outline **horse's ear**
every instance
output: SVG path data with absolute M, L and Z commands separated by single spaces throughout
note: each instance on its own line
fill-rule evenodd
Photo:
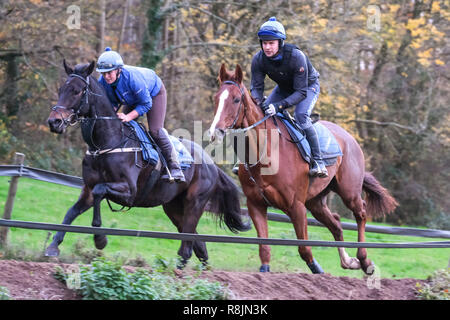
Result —
M 241 83 L 243 79 L 243 72 L 240 65 L 238 64 L 236 65 L 235 74 L 235 79 L 237 83 Z
M 63 59 L 63 65 L 65 70 L 67 74 L 68 75 L 73 74 L 74 70 L 69 66 L 67 64 L 65 59 Z
M 89 65 L 85 71 L 85 73 L 84 71 L 86 77 L 87 77 L 93 72 L 95 67 L 95 63 L 96 63 L 94 59 Z
M 219 78 L 218 78 L 220 82 L 222 82 L 226 80 L 227 80 L 227 72 L 226 68 L 225 63 L 222 63 L 219 73 Z

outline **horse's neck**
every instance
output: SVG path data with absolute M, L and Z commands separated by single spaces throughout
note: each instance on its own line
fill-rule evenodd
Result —
M 123 138 L 123 125 L 120 120 L 112 119 L 117 117 L 113 107 L 109 101 L 105 91 L 101 89 L 100 85 L 98 86 L 92 85 L 91 89 L 94 94 L 92 98 L 89 117 L 92 119 L 106 117 L 111 117 L 111 119 L 103 119 L 95 120 L 94 132 L 95 138 L 95 142 L 102 146 L 120 143 Z M 97 81 L 94 77 L 92 80 Z
M 90 80 L 91 84 L 90 86 L 91 94 L 90 100 L 93 100 L 92 105 L 90 109 L 90 116 L 93 117 L 97 116 L 98 117 L 115 117 L 116 115 L 114 108 L 107 97 L 106 92 L 97 81 L 94 77 L 90 76 Z
M 265 175 L 274 175 L 278 170 L 278 166 L 285 160 L 279 157 L 282 154 L 289 154 L 296 151 L 295 144 L 289 143 L 285 143 L 280 135 L 280 129 L 283 134 L 287 134 L 282 127 L 278 128 L 272 118 L 268 118 L 268 119 L 254 128 L 254 131 L 250 129 L 248 149 L 246 149 L 246 159 L 256 159 L 258 168 L 264 167 L 265 172 L 261 171 L 261 177 L 263 180 Z M 264 114 L 260 107 L 253 102 L 249 94 L 246 94 L 246 107 L 247 111 L 243 123 L 243 127 L 248 127 L 253 125 L 264 118 Z M 260 175 L 257 171 L 255 177 Z
M 268 135 L 270 135 L 270 125 L 267 120 L 254 128 L 254 130 L 250 130 L 248 136 L 248 148 L 245 155 L 246 159 L 253 159 L 249 161 L 256 161 L 260 164 L 265 158 L 267 161 L 267 151 L 270 147 L 270 143 Z M 259 121 L 264 117 L 264 114 L 260 108 L 254 103 L 246 89 L 245 100 L 245 107 L 246 111 L 245 116 L 243 120 L 243 127 L 249 127 L 253 125 Z

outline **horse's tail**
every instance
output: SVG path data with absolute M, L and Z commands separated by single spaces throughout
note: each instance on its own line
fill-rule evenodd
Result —
M 375 218 L 384 216 L 386 214 L 390 213 L 395 210 L 398 205 L 398 203 L 388 190 L 384 188 L 376 178 L 371 174 L 373 173 L 366 172 L 364 176 L 363 185 L 363 189 L 366 194 L 366 205 L 367 203 L 366 211 L 368 215 Z
M 236 233 L 240 231 L 248 231 L 251 227 L 251 223 L 248 221 L 244 221 L 241 212 L 239 197 L 239 189 L 232 179 L 227 175 L 221 169 L 217 167 L 218 173 L 219 175 L 216 189 L 209 201 L 206 210 L 217 214 L 221 224 L 224 223 L 232 232 Z

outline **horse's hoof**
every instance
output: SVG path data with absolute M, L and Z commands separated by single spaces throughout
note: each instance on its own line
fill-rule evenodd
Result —
M 309 264 L 307 264 L 313 274 L 323 274 L 324 272 L 322 268 L 314 258 L 313 261 Z
M 343 262 L 341 260 L 341 267 L 344 269 L 356 270 L 361 269 L 361 265 L 360 262 L 357 258 L 352 258 L 354 257 L 350 258 L 347 261 Z
M 376 266 L 373 262 L 369 260 L 371 262 L 368 264 L 362 264 L 362 269 L 366 275 L 370 276 L 374 274 L 376 267 Z
M 61 251 L 57 248 L 59 247 L 51 246 L 51 245 L 46 249 L 45 254 L 45 256 L 50 257 L 55 257 L 59 256 L 60 252 Z
M 95 247 L 99 250 L 101 250 L 105 248 L 107 244 L 107 237 L 104 235 L 94 235 L 94 237 Z
M 201 263 L 201 266 L 202 270 L 212 270 L 212 268 L 209 264 L 207 260 L 203 259 L 199 259 Z
M 176 268 L 179 270 L 183 270 L 185 267 L 187 263 L 187 260 L 183 259 L 179 259 L 178 264 L 177 262 Z
M 261 266 L 259 270 L 261 272 L 270 272 L 270 266 L 268 264 L 265 264 L 261 265 Z

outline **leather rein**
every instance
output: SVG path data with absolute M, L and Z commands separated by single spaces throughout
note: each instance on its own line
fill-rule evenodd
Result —
M 266 120 L 273 116 L 266 115 L 260 120 L 249 126 L 244 128 L 234 128 L 241 114 L 242 106 L 244 106 L 243 119 L 246 117 L 247 107 L 243 102 L 245 94 L 244 89 L 235 81 L 228 80 L 223 82 L 225 84 L 230 84 L 236 86 L 240 90 L 241 94 L 241 98 L 239 108 L 236 116 L 231 126 L 227 127 L 227 132 L 236 133 L 245 133 L 261 124 L 266 122 Z M 267 155 L 266 148 L 267 150 L 267 134 L 265 140 L 265 144 L 263 150 L 264 153 L 255 164 L 249 164 L 244 158 L 243 165 L 249 176 L 249 180 L 257 187 L 261 196 L 264 200 L 268 206 L 273 206 L 266 196 L 265 197 L 264 191 L 258 184 L 253 175 L 250 169 L 254 167 L 260 163 L 263 158 Z M 267 129 L 267 123 L 266 125 L 265 129 Z
M 72 126 L 78 123 L 85 124 L 90 128 L 89 132 L 85 135 L 82 127 L 82 133 L 84 138 L 89 141 L 88 145 L 95 148 L 95 151 L 87 150 L 86 155 L 96 156 L 107 153 L 134 152 L 139 152 L 143 149 L 134 147 L 132 148 L 120 148 L 126 139 L 125 137 L 116 147 L 104 149 L 102 149 L 94 144 L 92 134 L 96 120 L 121 120 L 116 116 L 98 116 L 95 107 L 94 110 L 94 117 L 90 118 L 81 116 L 81 113 L 84 107 L 89 107 L 89 95 L 94 95 L 100 97 L 103 95 L 95 93 L 90 89 L 90 77 L 85 78 L 77 74 L 71 73 L 68 78 L 74 77 L 83 81 L 86 85 L 83 91 L 83 96 L 78 107 L 76 113 L 72 108 L 70 111 L 71 112 L 67 118 L 64 117 L 62 112 L 59 109 L 69 110 L 66 107 L 58 105 L 53 106 L 51 110 L 59 114 L 62 121 L 60 125 Z M 124 135 L 123 128 L 122 129 L 122 135 Z

